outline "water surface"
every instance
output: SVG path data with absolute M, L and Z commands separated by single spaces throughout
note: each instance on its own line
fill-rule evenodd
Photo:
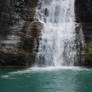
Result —
M 21 70 L 0 70 L 0 92 L 21 92 L 19 91 L 24 92 L 92 92 L 92 70 L 90 69 L 71 68 L 62 68 L 58 69 L 52 68 L 45 68 L 47 69 L 43 68 L 42 69 L 38 68 L 33 68 L 35 69 Z

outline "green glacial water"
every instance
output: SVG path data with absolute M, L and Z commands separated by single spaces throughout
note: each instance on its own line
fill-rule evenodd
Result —
M 0 92 L 92 92 L 92 69 L 75 68 L 51 68 L 47 67 L 49 68 L 34 68 L 26 70 L 0 70 Z

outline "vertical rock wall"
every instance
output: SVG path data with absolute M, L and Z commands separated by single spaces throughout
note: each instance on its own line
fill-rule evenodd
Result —
M 36 9 L 37 4 L 38 0 L 0 0 L 0 67 L 26 67 L 30 66 L 34 63 L 35 55 L 37 51 L 37 47 L 34 46 L 37 46 L 39 44 L 39 40 L 40 32 L 42 28 L 42 23 L 41 23 L 35 19 Z M 18 41 L 19 42 L 15 43 L 17 40 L 15 39 L 18 39 Z
M 75 2 L 75 6 L 76 20 L 77 23 L 81 23 L 82 25 L 82 29 L 84 34 L 85 44 L 85 49 L 84 47 L 85 54 L 81 54 L 81 59 L 83 57 L 85 59 L 83 63 L 82 61 L 82 65 L 87 66 L 92 66 L 92 0 L 76 0 Z

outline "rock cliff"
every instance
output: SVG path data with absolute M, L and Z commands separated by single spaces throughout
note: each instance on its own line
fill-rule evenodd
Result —
M 76 0 L 75 2 L 75 6 L 76 20 L 77 23 L 81 23 L 82 24 L 82 28 L 84 36 L 85 44 L 85 48 L 84 49 L 85 53 L 81 53 L 80 55 L 82 56 L 80 57 L 85 59 L 79 63 L 81 64 L 79 65 L 91 67 L 92 65 L 92 0 Z
M 37 5 L 37 1 L 39 0 L 5 0 L 1 0 L 0 3 L 0 35 L 0 67 L 26 67 L 30 66 L 34 63 L 35 59 L 35 55 L 37 51 L 37 47 L 34 46 L 39 44 L 39 38 L 40 32 L 42 28 L 43 24 L 36 20 L 35 17 L 35 13 L 36 15 L 35 9 Z

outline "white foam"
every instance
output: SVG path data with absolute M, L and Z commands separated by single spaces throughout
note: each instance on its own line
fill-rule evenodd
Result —
M 11 72 L 6 75 L 0 76 L 3 78 L 7 78 L 11 76 L 24 74 L 29 73 L 43 72 L 47 72 L 58 71 L 63 71 L 67 70 L 74 71 L 90 71 L 90 69 L 78 67 L 72 67 L 74 66 L 70 67 L 64 66 L 66 67 L 34 67 L 24 70 L 13 72 Z

